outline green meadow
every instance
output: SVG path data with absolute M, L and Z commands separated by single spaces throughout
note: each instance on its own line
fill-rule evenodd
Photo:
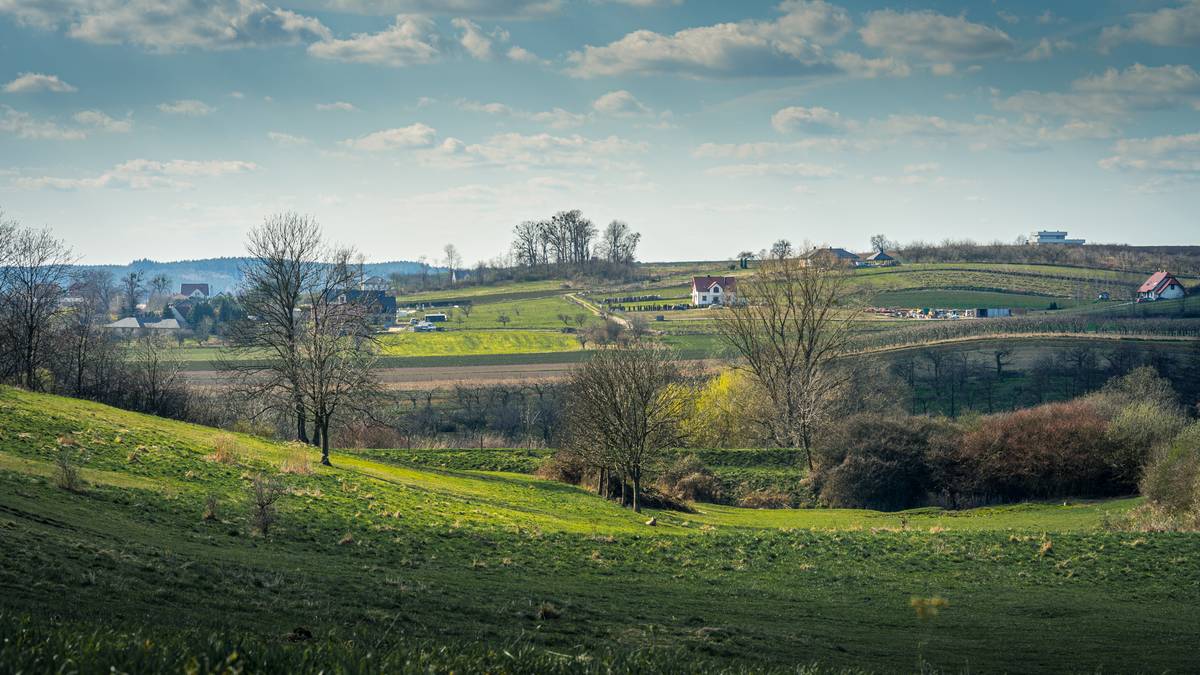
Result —
M 962 511 L 757 510 L 697 504 L 692 512 L 649 511 L 639 516 L 578 488 L 516 473 L 421 466 L 413 457 L 334 453 L 334 468 L 315 467 L 315 454 L 301 447 L 135 414 L 85 402 L 3 388 L 0 392 L 0 595 L 0 662 L 6 672 L 362 672 L 607 672 L 613 669 L 669 672 L 899 670 L 1058 672 L 1191 671 L 1200 634 L 1200 535 L 1121 532 L 1110 527 L 1138 500 L 1017 505 Z M 277 476 L 284 486 L 276 523 L 265 536 L 251 528 L 250 482 L 258 474 Z M 81 467 L 85 486 L 75 493 L 56 486 L 56 461 L 63 455 Z M 767 461 L 748 452 L 729 462 Z

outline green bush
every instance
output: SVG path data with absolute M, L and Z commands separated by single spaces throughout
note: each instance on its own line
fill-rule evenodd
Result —
M 1175 521 L 1177 527 L 1192 529 L 1200 528 L 1200 422 L 1194 422 L 1182 430 L 1170 444 L 1158 449 L 1147 466 L 1140 485 L 1141 491 L 1153 509 L 1159 511 L 1170 520 Z

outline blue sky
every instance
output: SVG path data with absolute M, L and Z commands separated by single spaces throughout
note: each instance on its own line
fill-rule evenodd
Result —
M 711 259 L 765 246 L 778 237 L 863 250 L 874 232 L 902 241 L 959 238 L 1010 241 L 1032 229 L 1061 228 L 1095 242 L 1197 244 L 1200 188 L 1200 0 L 1080 2 L 720 2 L 692 0 L 305 0 L 278 4 L 253 0 L 0 0 L 0 209 L 28 225 L 53 227 L 91 263 L 238 255 L 246 230 L 271 212 L 288 209 L 314 214 L 334 239 L 357 246 L 373 260 L 437 256 L 445 243 L 455 243 L 470 262 L 503 253 L 513 224 L 576 207 L 601 225 L 621 218 L 643 233 L 642 259 Z

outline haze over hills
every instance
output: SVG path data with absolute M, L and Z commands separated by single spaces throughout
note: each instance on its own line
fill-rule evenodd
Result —
M 116 278 L 133 271 L 141 271 L 147 280 L 161 273 L 170 277 L 175 287 L 182 283 L 209 283 L 212 293 L 234 290 L 242 278 L 240 270 L 249 259 L 245 257 L 222 257 L 193 260 L 161 261 L 138 259 L 124 265 L 111 264 L 105 265 L 79 265 L 79 269 L 98 269 L 110 271 Z M 364 264 L 364 274 L 385 277 L 393 273 L 406 274 L 418 274 L 424 266 L 430 272 L 442 271 L 442 268 L 411 261 L 398 260 Z

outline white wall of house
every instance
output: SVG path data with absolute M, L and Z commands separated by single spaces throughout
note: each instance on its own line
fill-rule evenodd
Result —
M 726 291 L 720 284 L 715 284 L 706 290 L 692 289 L 692 300 L 691 304 L 697 306 L 706 306 L 714 304 L 727 304 L 734 299 L 735 293 Z

